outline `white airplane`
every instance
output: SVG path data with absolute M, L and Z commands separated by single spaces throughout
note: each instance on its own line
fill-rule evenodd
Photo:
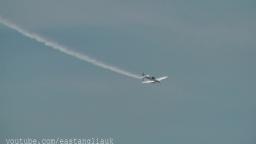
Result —
M 163 80 L 168 78 L 168 76 L 164 76 L 162 77 L 156 78 L 153 76 L 147 75 L 143 73 L 142 74 L 142 82 L 143 84 L 147 84 L 151 83 L 154 84 L 159 83 Z

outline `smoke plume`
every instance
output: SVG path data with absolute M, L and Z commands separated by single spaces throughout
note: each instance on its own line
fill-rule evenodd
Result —
M 83 61 L 90 63 L 94 65 L 111 71 L 122 75 L 137 79 L 140 79 L 140 76 L 137 75 L 132 73 L 108 64 L 104 63 L 86 55 L 72 50 L 69 48 L 59 44 L 56 42 L 48 40 L 45 38 L 35 33 L 30 32 L 9 21 L 1 17 L 0 18 L 0 23 L 1 23 L 9 28 L 14 30 L 23 35 L 38 42 L 43 44 L 48 47 L 58 51 L 76 58 Z

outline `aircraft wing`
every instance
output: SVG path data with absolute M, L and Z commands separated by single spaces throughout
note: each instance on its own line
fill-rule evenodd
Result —
M 157 78 L 156 80 L 160 81 L 168 78 L 168 76 L 164 76 L 164 77 Z
M 149 80 L 145 80 L 147 81 L 142 81 L 143 85 L 144 84 L 154 83 L 156 81 Z

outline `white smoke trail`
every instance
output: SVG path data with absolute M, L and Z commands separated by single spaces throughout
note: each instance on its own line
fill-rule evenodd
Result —
M 31 39 L 36 40 L 36 41 L 45 45 L 51 48 L 59 51 L 68 55 L 72 56 L 76 58 L 87 62 L 97 66 L 111 71 L 119 74 L 127 76 L 132 78 L 139 79 L 140 79 L 140 76 L 137 75 L 121 69 L 104 63 L 88 56 L 72 50 L 55 42 L 48 40 L 43 37 L 38 35 L 39 34 L 32 33 L 28 31 L 5 19 L 1 17 L 0 18 L 0 23 L 1 23 L 10 28 Z

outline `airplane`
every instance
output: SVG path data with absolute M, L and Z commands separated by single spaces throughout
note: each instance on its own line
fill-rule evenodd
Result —
M 159 83 L 163 80 L 168 78 L 168 76 L 164 76 L 162 77 L 156 78 L 153 76 L 148 75 L 144 73 L 142 73 L 142 83 L 145 84 L 150 84 L 150 83 L 154 84 Z

